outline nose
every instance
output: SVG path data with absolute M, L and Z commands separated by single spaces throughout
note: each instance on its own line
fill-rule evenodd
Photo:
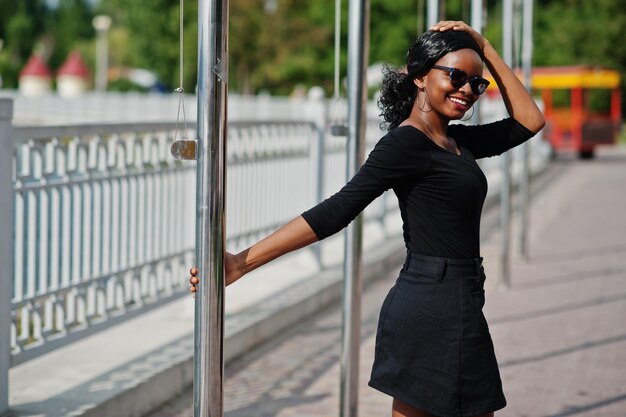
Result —
M 458 90 L 466 96 L 473 96 L 474 94 L 470 86 L 469 79 L 465 84 L 458 89 Z

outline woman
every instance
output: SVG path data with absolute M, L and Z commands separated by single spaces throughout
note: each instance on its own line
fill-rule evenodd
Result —
M 480 216 L 487 189 L 486 179 L 474 159 L 497 155 L 528 140 L 544 126 L 542 114 L 525 88 L 487 40 L 463 22 L 443 21 L 433 26 L 414 43 L 408 51 L 406 70 L 386 72 L 379 104 L 390 131 L 377 144 L 360 170 L 341 191 L 290 222 L 265 239 L 236 255 L 225 254 L 226 284 L 231 284 L 248 272 L 284 254 L 336 233 L 352 221 L 373 199 L 392 187 L 399 201 L 408 256 L 396 283 L 383 303 L 378 326 L 375 358 L 369 385 L 393 397 L 392 417 L 449 416 L 489 416 L 506 405 L 494 351 L 482 309 L 484 302 L 484 275 L 479 245 Z M 488 81 L 482 78 L 483 60 L 497 82 L 510 117 L 499 122 L 476 126 L 449 125 L 449 121 L 461 119 L 487 87 Z M 196 268 L 192 268 L 190 281 L 193 293 L 199 281 Z

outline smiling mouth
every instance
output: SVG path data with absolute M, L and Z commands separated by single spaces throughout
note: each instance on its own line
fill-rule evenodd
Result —
M 468 101 L 460 98 L 449 96 L 448 99 L 455 104 L 459 106 L 466 107 L 469 105 Z

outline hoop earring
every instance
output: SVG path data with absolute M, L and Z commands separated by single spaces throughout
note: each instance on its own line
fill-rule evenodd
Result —
M 418 88 L 417 95 L 417 99 L 418 109 L 423 112 L 427 113 L 432 111 L 432 108 L 429 104 L 429 109 L 425 110 L 427 102 L 429 101 L 428 94 L 425 88 Z M 419 99 L 419 92 L 423 90 L 425 98 L 424 99 L 424 103 L 420 106 Z
M 466 118 L 462 118 L 459 120 L 463 121 L 467 121 L 470 120 L 473 116 L 475 108 L 472 105 L 471 112 L 471 113 L 469 117 L 465 119 Z

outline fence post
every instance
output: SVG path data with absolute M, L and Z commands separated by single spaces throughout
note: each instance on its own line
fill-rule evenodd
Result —
M 13 155 L 12 134 L 13 99 L 0 99 L 0 214 L 0 275 L 0 414 L 8 409 L 8 375 L 11 357 L 11 339 L 10 335 L 11 313 L 11 304 L 13 288 L 13 214 L 12 159 Z
M 316 177 L 315 204 L 319 203 L 323 200 L 324 196 L 325 168 L 325 141 L 326 135 L 327 117 L 325 116 L 324 124 L 315 123 L 315 128 L 317 132 L 316 166 Z M 322 258 L 322 242 L 318 242 L 313 245 L 313 251 L 319 266 L 323 267 Z

